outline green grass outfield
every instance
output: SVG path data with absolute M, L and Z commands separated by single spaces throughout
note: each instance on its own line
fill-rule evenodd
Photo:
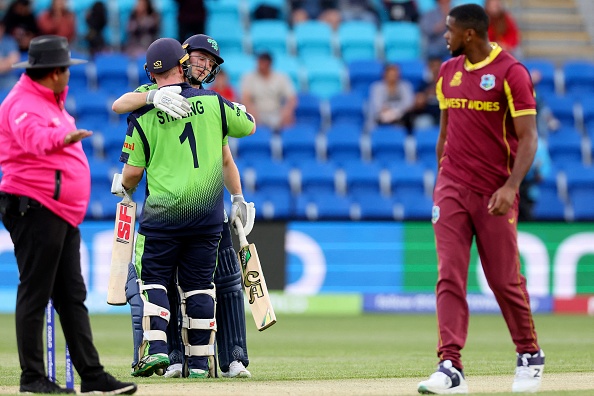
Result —
M 428 376 L 435 369 L 436 323 L 434 315 L 366 315 L 333 316 L 278 315 L 278 323 L 263 332 L 256 331 L 251 315 L 247 318 L 250 367 L 253 377 L 249 382 L 272 381 L 287 381 L 288 386 L 306 381 L 325 380 L 404 378 Z M 547 356 L 545 376 L 555 373 L 589 373 L 594 377 L 594 317 L 537 315 L 535 319 L 539 340 Z M 463 352 L 466 376 L 469 380 L 475 376 L 506 375 L 510 379 L 501 392 L 509 390 L 515 365 L 514 347 L 501 315 L 472 315 L 467 345 Z M 92 315 L 92 325 L 95 341 L 106 369 L 121 379 L 129 378 L 132 344 L 130 318 L 126 315 Z M 14 315 L 0 315 L 0 386 L 18 386 L 20 372 L 15 339 Z M 64 384 L 63 351 L 64 340 L 58 327 L 57 346 L 58 374 Z M 134 379 L 139 385 L 163 383 L 163 378 L 154 377 Z M 545 394 L 575 394 L 575 392 L 541 392 Z M 591 391 L 583 391 L 579 394 L 594 394 L 594 384 Z M 224 381 L 213 379 L 207 381 Z

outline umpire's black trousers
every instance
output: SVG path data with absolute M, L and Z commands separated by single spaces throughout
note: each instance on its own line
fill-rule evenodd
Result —
M 15 318 L 16 322 L 17 344 L 21 368 L 21 384 L 29 383 L 45 376 L 43 341 L 44 329 L 44 310 L 51 296 L 55 308 L 58 313 L 74 366 L 82 379 L 92 379 L 104 372 L 97 351 L 93 343 L 88 311 L 84 303 L 86 296 L 86 289 L 81 272 L 80 259 L 80 231 L 32 199 L 24 206 L 22 201 L 27 198 L 8 195 L 9 203 L 2 220 L 14 244 L 19 273 Z

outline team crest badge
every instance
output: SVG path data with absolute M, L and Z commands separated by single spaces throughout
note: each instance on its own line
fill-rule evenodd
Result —
M 454 75 L 452 79 L 449 84 L 451 87 L 460 86 L 462 82 L 462 73 L 461 71 L 457 71 Z
M 432 218 L 431 220 L 433 224 L 436 224 L 439 219 L 440 215 L 440 207 L 436 205 L 435 204 L 432 208 Z
M 486 74 L 481 77 L 480 87 L 484 90 L 487 91 L 492 89 L 495 85 L 495 76 L 491 74 Z

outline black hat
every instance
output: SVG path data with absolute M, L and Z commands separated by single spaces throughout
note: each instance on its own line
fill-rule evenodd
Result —
M 32 38 L 28 51 L 28 61 L 22 61 L 11 66 L 14 68 L 31 68 L 33 69 L 69 66 L 88 62 L 82 59 L 71 59 L 67 38 L 53 35 L 45 35 Z
M 220 65 L 225 62 L 221 57 L 218 43 L 211 37 L 207 35 L 203 34 L 197 34 L 190 37 L 184 42 L 183 47 L 188 53 L 198 50 L 208 53 L 214 57 L 218 65 Z
M 189 56 L 176 39 L 170 38 L 160 38 L 155 41 L 148 47 L 146 55 L 146 62 L 148 71 L 154 73 L 162 73 L 169 70 L 178 65 L 181 65 L 190 58 Z

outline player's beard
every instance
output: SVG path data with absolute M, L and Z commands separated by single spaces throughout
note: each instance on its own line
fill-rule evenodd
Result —
M 450 51 L 452 55 L 452 57 L 456 57 L 464 54 L 465 52 L 465 48 L 462 44 L 455 49 L 451 49 L 451 45 L 450 47 Z

